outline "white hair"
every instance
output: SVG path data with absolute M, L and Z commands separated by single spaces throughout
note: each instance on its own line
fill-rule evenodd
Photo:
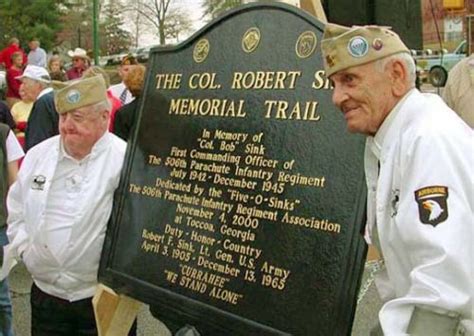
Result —
M 405 64 L 408 75 L 407 82 L 411 88 L 415 87 L 416 77 L 416 67 L 415 62 L 412 56 L 405 52 L 400 52 L 402 53 L 397 53 L 378 60 L 375 63 L 375 67 L 377 71 L 382 72 L 384 71 L 387 64 L 395 60 L 400 61 Z
M 28 78 L 31 80 L 40 85 L 42 89 L 43 90 L 51 86 L 51 83 L 50 82 L 46 82 L 41 80 L 39 80 Z

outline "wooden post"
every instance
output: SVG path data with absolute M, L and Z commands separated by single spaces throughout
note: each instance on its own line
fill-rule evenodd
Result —
M 307 11 L 313 15 L 317 18 L 323 23 L 327 23 L 327 18 L 321 3 L 321 0 L 300 0 L 300 4 L 301 8 Z
M 118 295 L 111 289 L 101 284 L 100 283 L 93 300 L 93 304 L 96 322 L 99 336 L 126 336 L 128 333 L 137 315 L 142 303 L 124 295 Z

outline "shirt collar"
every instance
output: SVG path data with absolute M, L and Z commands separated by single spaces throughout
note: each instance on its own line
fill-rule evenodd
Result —
M 73 161 L 77 163 L 82 163 L 87 161 L 90 159 L 94 158 L 96 156 L 103 150 L 107 147 L 109 142 L 110 142 L 109 133 L 107 130 L 100 139 L 96 142 L 92 148 L 91 152 L 84 157 L 83 159 L 79 160 L 78 160 L 74 158 L 66 152 L 62 139 L 61 140 L 59 146 L 59 150 L 58 161 L 60 161 L 64 159 L 68 159 Z
M 50 87 L 46 87 L 48 88 L 43 89 L 39 94 L 36 100 L 37 100 L 44 95 L 45 95 L 53 91 L 54 90 Z
M 380 155 L 381 149 L 383 145 L 388 132 L 402 106 L 409 96 L 414 93 L 417 89 L 412 89 L 406 93 L 395 106 L 390 112 L 382 123 L 374 137 L 369 137 L 367 142 L 375 156 L 380 160 Z

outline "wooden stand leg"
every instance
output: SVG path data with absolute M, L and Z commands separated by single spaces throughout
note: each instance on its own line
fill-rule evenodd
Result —
M 368 248 L 367 261 L 373 261 L 380 260 L 381 258 L 379 253 L 376 247 L 370 244 Z
M 128 333 L 137 315 L 142 303 L 124 295 L 118 295 L 111 289 L 101 284 L 100 284 L 93 299 L 93 304 L 98 331 L 99 336 L 126 336 Z
M 323 23 L 327 23 L 327 18 L 321 3 L 321 0 L 300 0 L 300 4 L 301 8 L 307 11 L 313 15 L 317 18 Z

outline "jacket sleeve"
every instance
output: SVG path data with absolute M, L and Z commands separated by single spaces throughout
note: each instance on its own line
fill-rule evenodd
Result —
M 28 234 L 25 225 L 24 211 L 23 208 L 24 200 L 22 196 L 22 183 L 21 171 L 17 180 L 11 187 L 10 187 L 7 198 L 8 217 L 7 222 L 7 235 L 10 243 L 4 247 L 4 257 L 1 271 L 0 272 L 0 279 L 5 278 L 21 257 L 28 245 Z
M 471 131 L 464 128 L 462 132 L 449 132 L 449 124 L 446 129 L 417 136 L 410 140 L 405 140 L 407 149 L 400 157 L 400 188 L 398 211 L 390 228 L 392 240 L 388 242 L 399 255 L 391 255 L 406 269 L 410 269 L 409 278 L 400 280 L 408 282 L 408 290 L 403 293 L 397 293 L 397 298 L 386 303 L 380 312 L 379 316 L 385 335 L 403 335 L 413 322 L 415 308 L 434 313 L 432 322 L 436 321 L 436 316 L 450 317 L 461 320 L 463 325 L 473 326 L 473 255 L 473 188 L 472 169 L 474 165 L 472 151 L 473 136 Z

